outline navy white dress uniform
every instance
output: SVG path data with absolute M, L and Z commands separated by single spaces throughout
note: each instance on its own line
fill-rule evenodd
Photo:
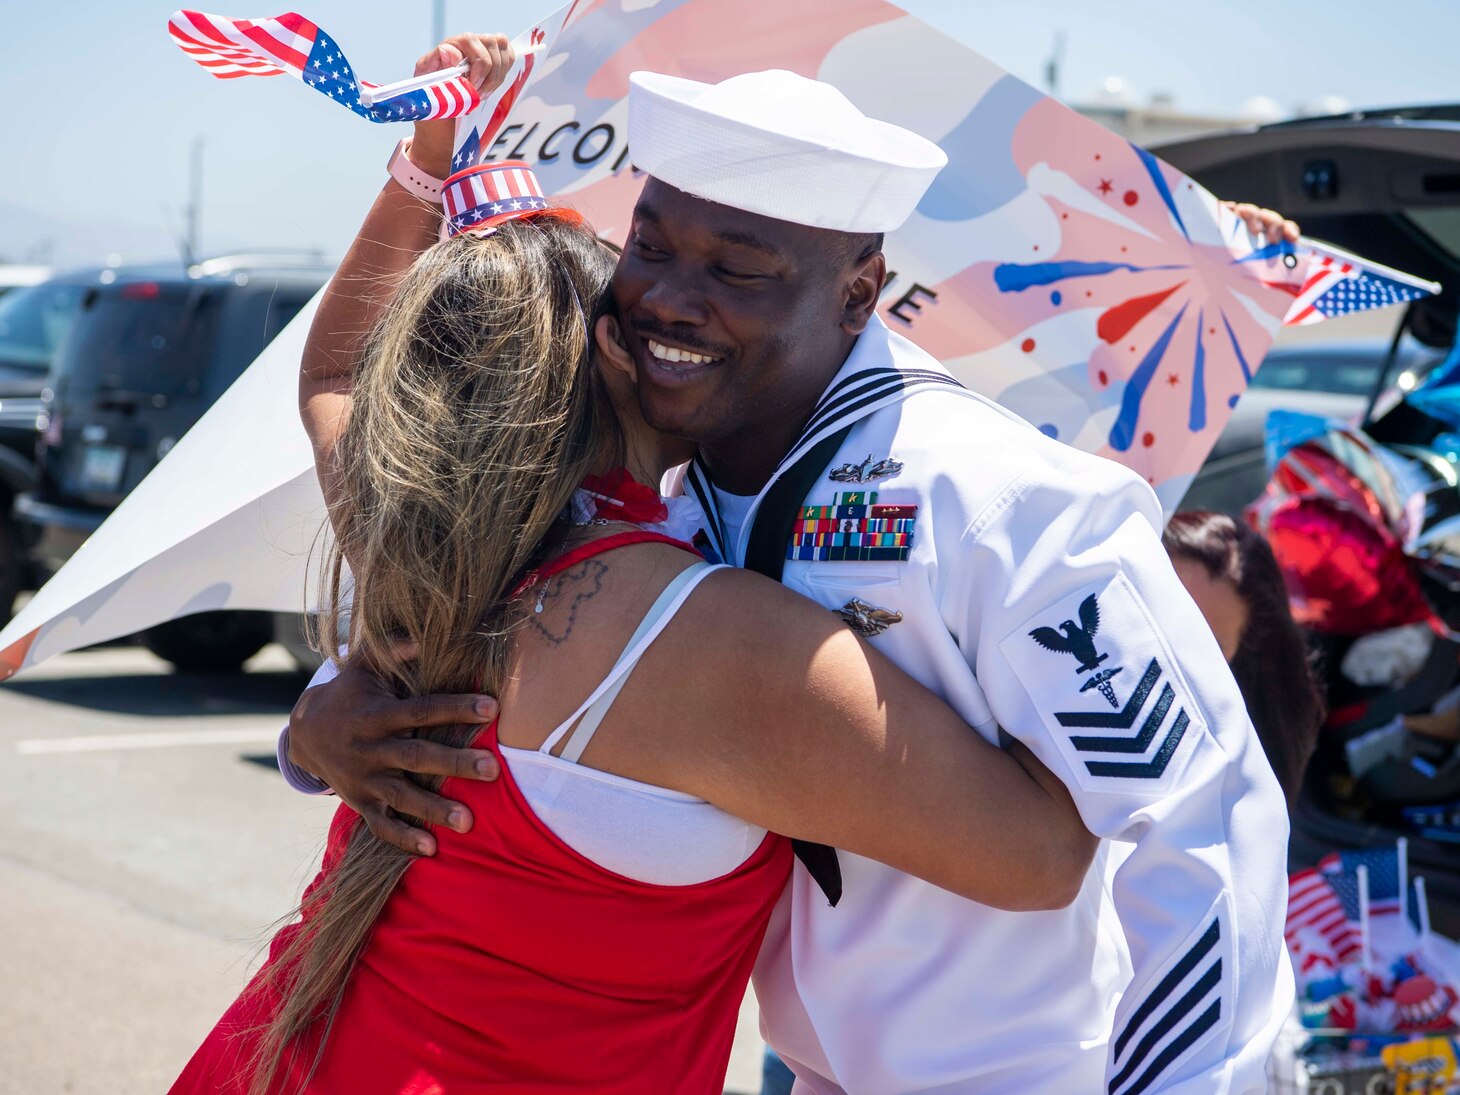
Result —
M 1292 978 L 1281 937 L 1285 900 L 1286 808 L 1215 639 L 1171 568 L 1160 542 L 1163 517 L 1154 492 L 1127 468 L 1063 445 L 955 382 L 937 361 L 875 319 L 860 337 L 771 482 L 754 498 L 725 495 L 698 462 L 672 473 L 667 493 L 683 493 L 702 509 L 703 540 L 720 559 L 761 569 L 771 554 L 785 584 L 836 612 L 993 741 L 1002 729 L 1027 744 L 1068 786 L 1088 827 L 1104 841 L 1078 899 L 1066 910 L 1028 913 L 991 910 L 873 861 L 839 852 L 841 896 L 833 907 L 809 871 L 799 866 L 773 921 L 754 980 L 767 1039 L 798 1072 L 797 1092 L 967 1092 L 985 1095 L 1263 1092 L 1265 1058 L 1293 1002 Z M 636 166 L 686 193 L 777 219 L 854 232 L 890 231 L 911 212 L 944 158 L 934 144 L 863 115 L 832 88 L 785 73 L 755 73 L 712 86 L 645 73 L 633 76 L 628 122 Z

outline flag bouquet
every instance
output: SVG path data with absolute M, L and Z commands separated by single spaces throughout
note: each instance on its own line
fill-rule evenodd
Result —
M 1423 877 L 1408 878 L 1406 841 L 1400 840 L 1393 849 L 1340 852 L 1325 857 L 1317 866 L 1291 875 L 1285 935 L 1297 976 L 1300 1016 L 1304 1027 L 1342 1031 L 1448 1033 L 1460 1027 L 1460 948 L 1431 931 Z

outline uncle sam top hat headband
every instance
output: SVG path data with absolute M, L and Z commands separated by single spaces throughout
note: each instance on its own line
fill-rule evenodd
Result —
M 549 215 L 582 223 L 581 215 L 571 210 L 549 206 L 535 174 L 525 162 L 510 160 L 474 166 L 455 173 L 446 180 L 442 190 L 442 200 L 448 237 L 468 232 L 490 234 L 501 224 L 509 220 L 535 216 Z

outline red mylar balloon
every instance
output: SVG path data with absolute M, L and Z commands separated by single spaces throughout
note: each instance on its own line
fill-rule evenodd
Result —
M 1431 614 L 1399 541 L 1364 514 L 1340 506 L 1324 498 L 1287 498 L 1268 515 L 1266 534 L 1281 568 L 1289 590 L 1294 618 L 1302 625 L 1331 634 L 1358 636 L 1430 619 Z

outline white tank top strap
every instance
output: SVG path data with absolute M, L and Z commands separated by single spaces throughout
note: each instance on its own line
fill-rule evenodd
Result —
M 577 763 L 641 657 L 666 626 L 700 581 L 713 571 L 723 568 L 700 560 L 681 571 L 663 589 L 626 644 L 624 650 L 606 678 L 571 716 L 550 734 L 538 749 L 539 753 L 550 754 L 564 738 L 569 738 L 557 758 Z

